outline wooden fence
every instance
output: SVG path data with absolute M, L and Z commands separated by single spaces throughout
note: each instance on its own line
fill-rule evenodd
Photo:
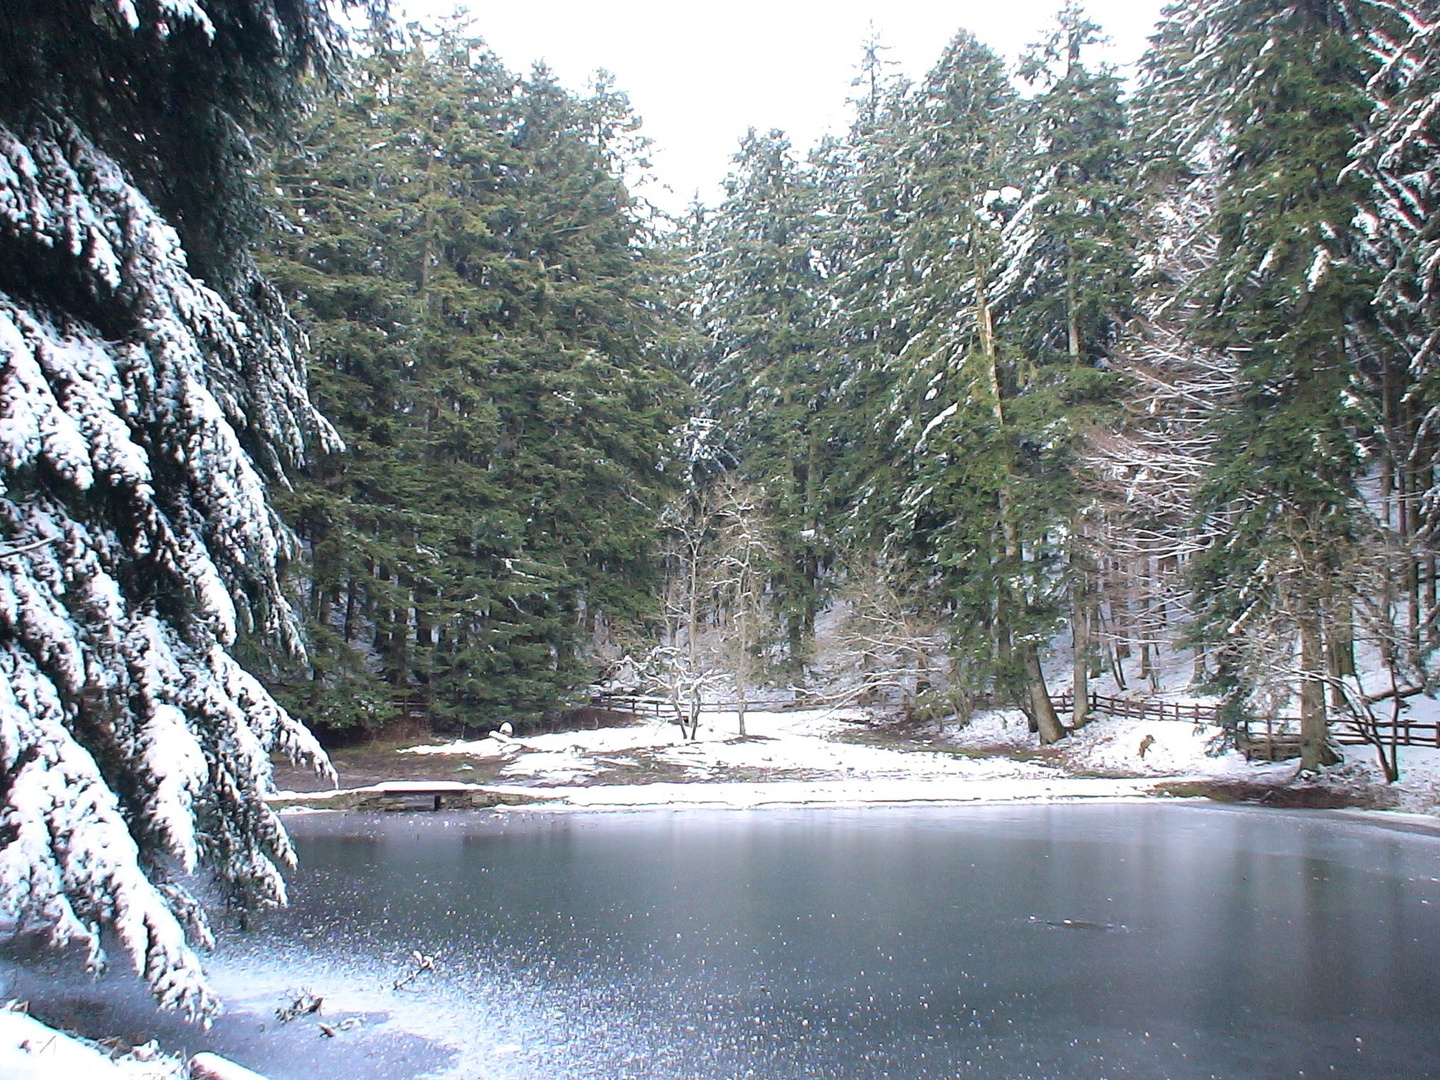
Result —
M 1332 723 L 1333 738 L 1339 743 L 1349 745 L 1374 744 L 1378 741 L 1387 746 L 1419 746 L 1440 748 L 1440 724 L 1433 722 L 1412 722 L 1403 717 L 1398 722 L 1380 720 L 1373 724 L 1367 722 L 1363 724 L 1350 719 L 1340 719 Z
M 639 716 L 669 717 L 674 718 L 677 711 L 675 703 L 669 698 L 650 695 L 620 695 L 605 694 L 593 696 L 588 703 L 591 707 L 629 713 Z M 781 701 L 752 700 L 746 702 L 746 710 L 751 711 L 782 711 L 817 707 L 817 702 L 792 699 Z M 733 701 L 704 701 L 699 704 L 698 712 L 705 713 L 736 712 L 740 703 Z M 679 708 L 688 714 L 690 703 L 681 701 Z
M 1088 712 L 1093 713 L 1102 713 L 1113 716 L 1149 720 L 1187 721 L 1196 724 L 1214 724 L 1218 722 L 1218 711 L 1212 706 L 1203 705 L 1197 702 L 1179 703 L 1154 700 L 1125 698 L 1091 692 L 1088 696 Z M 1060 712 L 1073 712 L 1073 696 L 1065 692 L 1054 699 L 1055 709 Z
M 1381 719 L 1372 724 L 1337 716 L 1331 723 L 1331 740 L 1344 745 L 1373 745 L 1378 741 L 1387 746 L 1420 746 L 1440 748 L 1440 725 L 1433 721 L 1418 722 L 1403 717 L 1397 722 Z M 1115 696 L 1092 692 L 1088 695 L 1089 713 L 1125 718 L 1213 725 L 1219 724 L 1219 709 L 1196 702 L 1183 703 Z M 676 706 L 669 698 L 647 695 L 597 695 L 589 703 L 594 707 L 659 718 L 677 718 Z M 1253 720 L 1246 724 L 1243 736 L 1247 742 L 1277 744 L 1298 733 L 1298 718 L 1275 718 L 1269 721 Z M 821 706 L 825 702 L 801 699 L 747 701 L 748 711 L 782 711 Z M 707 701 L 700 704 L 700 713 L 736 712 L 738 702 Z M 1073 695 L 1064 692 L 1053 699 L 1057 712 L 1073 712 Z M 688 703 L 681 703 L 681 709 L 688 709 Z
M 1331 740 L 1344 745 L 1374 745 L 1377 740 L 1388 746 L 1420 746 L 1440 748 L 1440 725 L 1433 721 L 1424 722 L 1414 721 L 1402 716 L 1398 722 L 1384 719 L 1364 723 L 1348 717 L 1334 717 L 1331 723 Z M 1219 724 L 1218 708 L 1197 703 L 1178 703 L 1117 697 L 1092 692 L 1088 697 L 1090 713 L 1147 720 L 1185 721 L 1197 724 Z M 1244 737 L 1248 742 L 1283 741 L 1296 735 L 1299 729 L 1299 718 L 1281 717 L 1269 721 L 1253 720 L 1245 725 Z M 1067 693 L 1054 698 L 1056 710 L 1062 712 L 1073 712 L 1073 696 Z

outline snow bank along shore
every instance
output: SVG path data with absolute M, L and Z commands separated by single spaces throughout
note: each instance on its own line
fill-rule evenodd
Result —
M 678 726 L 665 721 L 513 738 L 501 736 L 410 746 L 399 752 L 433 761 L 433 782 L 402 781 L 326 792 L 279 792 L 273 801 L 284 808 L 338 809 L 401 797 L 408 791 L 454 791 L 444 804 L 584 810 L 683 807 L 847 806 L 906 803 L 964 803 L 1144 797 L 1175 790 L 1178 783 L 1282 785 L 1295 774 L 1295 763 L 1251 763 L 1233 749 L 1220 750 L 1219 728 L 1176 721 L 1098 718 L 1052 748 L 1039 749 L 1019 712 L 989 713 L 962 727 L 945 727 L 919 739 L 889 739 L 858 710 L 816 710 L 748 713 L 745 738 L 740 738 L 735 713 L 706 713 L 697 740 L 683 740 Z M 1322 783 L 1385 796 L 1377 801 L 1394 809 L 1430 813 L 1440 808 L 1440 750 L 1407 747 L 1401 751 L 1402 781 L 1386 786 L 1368 747 L 1347 747 L 1345 764 L 1329 771 Z M 464 778 L 483 769 L 493 780 L 474 784 Z
M 0 1008 L 0 1076 L 7 1080 L 182 1080 L 266 1080 L 260 1075 L 216 1054 L 200 1053 L 186 1061 L 160 1053 L 153 1042 L 119 1054 L 108 1053 L 102 1045 L 75 1037 L 43 1024 L 12 1004 Z

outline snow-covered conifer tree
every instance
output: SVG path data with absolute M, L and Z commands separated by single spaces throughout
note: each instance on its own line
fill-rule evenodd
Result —
M 1375 183 L 1373 235 L 1390 246 L 1380 257 L 1389 272 L 1378 297 L 1382 316 L 1405 345 L 1406 358 L 1416 372 L 1434 372 L 1440 350 L 1440 12 L 1435 5 L 1396 3 L 1412 36 L 1396 45 L 1371 85 L 1378 101 L 1370 135 L 1356 151 L 1358 167 Z
M 817 611 L 823 606 L 823 570 L 828 558 L 823 499 L 830 466 L 817 417 L 823 414 L 838 377 L 828 369 L 823 327 L 828 267 L 822 262 L 818 192 L 813 174 L 795 162 L 788 139 L 779 130 L 760 135 L 752 130 L 742 141 L 722 204 L 708 221 L 697 261 L 706 281 L 701 297 L 700 318 L 714 344 L 693 378 L 702 399 L 739 443 L 740 473 L 763 488 L 777 537 L 772 583 L 784 621 L 793 677 L 802 679 Z
M 1198 343 L 1237 356 L 1237 406 L 1218 419 L 1217 461 L 1201 491 L 1200 506 L 1221 536 L 1194 560 L 1200 632 L 1216 643 L 1241 643 L 1256 625 L 1287 634 L 1301 716 L 1302 764 L 1312 770 L 1322 762 L 1328 722 L 1327 669 L 1349 666 L 1335 657 L 1348 648 L 1349 600 L 1337 586 L 1356 560 L 1358 539 L 1367 524 L 1355 481 L 1363 469 L 1354 434 L 1358 425 L 1357 374 L 1363 373 L 1377 273 L 1347 228 L 1365 197 L 1365 186 L 1345 167 L 1373 109 L 1369 86 L 1403 23 L 1397 4 L 1358 5 L 1339 0 L 1297 5 L 1271 0 L 1206 0 L 1189 8 L 1168 8 L 1146 65 L 1145 114 L 1154 140 L 1178 148 L 1182 157 L 1214 152 L 1218 161 L 1214 264 L 1194 285 L 1207 313 L 1190 328 Z M 1219 656 L 1220 676 L 1236 700 L 1255 688 L 1230 660 L 1245 650 L 1229 649 Z
M 1029 157 L 1023 199 L 1005 225 L 1002 256 L 993 291 L 1005 333 L 1056 396 L 1045 422 L 1081 431 L 1110 398 L 1109 357 L 1120 326 L 1133 308 L 1134 235 L 1131 155 L 1119 78 L 1107 67 L 1087 63 L 1090 49 L 1104 40 L 1098 27 L 1073 0 L 1058 13 L 1053 31 L 1022 58 L 1021 75 L 1042 90 L 1025 108 L 1020 132 Z M 1072 693 L 1075 725 L 1085 722 L 1097 605 L 1099 547 L 1093 534 L 1099 507 L 1073 462 L 1065 462 L 1071 489 L 1066 575 L 1069 580 L 1073 658 Z
M 1352 168 L 1371 182 L 1357 219 L 1365 252 L 1382 274 L 1374 304 L 1379 338 L 1367 351 L 1361 370 L 1367 384 L 1378 469 L 1380 515 L 1401 557 L 1407 650 L 1421 667 L 1440 642 L 1434 630 L 1435 589 L 1422 589 L 1422 580 L 1434 581 L 1434 533 L 1440 510 L 1436 463 L 1437 392 L 1440 388 L 1440 167 L 1440 10 L 1436 4 L 1394 0 L 1395 24 L 1384 63 L 1369 83 L 1375 105 L 1368 134 L 1356 149 Z
M 0 688 L 0 924 L 46 932 L 55 944 L 81 943 L 96 966 L 113 938 L 162 1004 L 203 1017 L 215 1006 L 192 946 L 211 938 L 186 876 L 205 869 L 242 908 L 284 901 L 280 868 L 293 858 L 284 830 L 264 802 L 274 749 L 327 768 L 320 748 L 232 655 L 247 639 L 299 647 L 278 579 L 292 542 L 266 501 L 266 482 L 299 455 L 305 434 L 329 431 L 310 406 L 284 311 L 244 255 L 251 210 L 249 130 L 285 114 L 299 71 L 328 63 L 332 30 L 318 3 L 263 0 L 65 0 L 36 4 L 0 2 Z
M 893 509 L 884 543 L 887 556 L 914 567 L 953 615 L 953 648 L 974 681 L 989 683 L 1025 709 L 1045 743 L 1065 736 L 1045 683 L 1041 652 L 1059 620 L 1062 551 L 1052 542 L 1066 513 L 1068 433 L 1054 418 L 1058 398 L 1032 359 L 1014 347 L 996 289 L 1004 271 L 1005 222 L 1012 216 L 1025 172 L 1017 141 L 1020 105 L 999 59 L 963 30 L 942 55 L 915 95 L 912 134 L 902 158 L 913 196 L 899 248 L 914 271 L 913 282 L 896 304 L 913 332 L 891 363 Z

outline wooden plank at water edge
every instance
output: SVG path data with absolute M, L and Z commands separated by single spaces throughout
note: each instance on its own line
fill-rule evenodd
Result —
M 407 798 L 420 798 L 433 799 L 433 809 L 439 811 L 444 800 L 450 799 L 452 805 L 471 805 L 471 795 L 477 790 L 475 785 L 454 781 L 387 781 L 376 785 L 371 789 L 380 799 L 385 809 L 403 809 L 398 803 Z

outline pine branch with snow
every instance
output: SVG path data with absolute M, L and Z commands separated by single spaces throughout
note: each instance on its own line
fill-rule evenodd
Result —
M 7 40 L 7 69 L 0 80 L 0 543 L 0 925 L 85 946 L 91 967 L 104 964 L 103 938 L 117 941 L 161 1004 L 203 1018 L 216 1007 L 195 950 L 212 939 L 187 878 L 207 871 L 242 908 L 282 903 L 292 851 L 279 820 L 266 804 L 272 751 L 329 770 L 320 746 L 230 654 L 246 638 L 301 647 L 280 579 L 296 545 L 266 501 L 267 483 L 283 481 L 277 466 L 301 458 L 306 435 L 332 441 L 334 434 L 309 404 L 293 326 L 238 247 L 224 260 L 223 295 L 197 277 L 180 236 L 137 175 L 87 130 L 85 88 L 63 76 L 54 47 L 74 28 L 56 11 L 28 13 Z M 318 27 L 307 7 L 279 16 L 265 3 L 113 2 L 93 7 L 105 66 L 128 51 L 213 50 L 233 64 L 236 26 L 261 15 L 265 39 L 290 49 Z M 116 87 L 112 102 L 134 147 L 159 142 Z

